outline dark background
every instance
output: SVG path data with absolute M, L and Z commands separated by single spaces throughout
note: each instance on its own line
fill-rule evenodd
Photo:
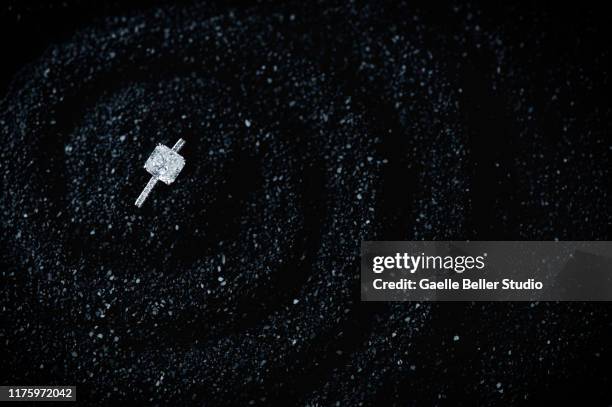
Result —
M 610 190 L 609 13 L 593 7 L 514 6 L 509 4 L 430 6 L 395 3 L 217 3 L 151 1 L 121 2 L 68 1 L 57 4 L 6 2 L 1 13 L 2 41 L 1 110 L 2 170 L 2 376 L 2 384 L 77 384 L 80 401 L 136 400 L 166 405 L 167 401 L 208 405 L 283 404 L 314 405 L 433 405 L 518 405 L 587 400 L 594 405 L 611 405 L 610 349 L 612 324 L 607 303 L 473 304 L 360 304 L 358 285 L 359 240 L 610 240 Z M 156 142 L 169 145 L 185 134 L 187 167 L 173 186 L 157 186 L 140 213 L 131 204 L 148 178 L 141 166 Z M 220 252 L 228 257 L 227 286 L 219 286 Z M 131 32 L 118 41 L 109 34 L 143 24 L 144 36 Z M 133 144 L 117 144 L 121 133 Z M 169 40 L 156 29 L 170 28 Z M 154 55 L 142 51 L 161 44 Z

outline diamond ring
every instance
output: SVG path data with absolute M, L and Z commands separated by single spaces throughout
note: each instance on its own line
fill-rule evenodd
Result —
M 185 143 L 184 139 L 180 138 L 171 149 L 164 145 L 158 144 L 145 163 L 144 167 L 152 176 L 142 192 L 138 197 L 135 203 L 136 207 L 141 207 L 147 197 L 157 182 L 161 181 L 168 185 L 174 182 L 176 178 L 185 165 L 185 159 L 178 153 Z

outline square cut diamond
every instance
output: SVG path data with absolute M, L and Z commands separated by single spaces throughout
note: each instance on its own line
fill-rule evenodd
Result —
M 171 184 L 176 178 L 185 165 L 185 161 L 183 157 L 171 149 L 161 144 L 156 147 L 147 160 L 144 167 L 152 176 L 167 184 Z

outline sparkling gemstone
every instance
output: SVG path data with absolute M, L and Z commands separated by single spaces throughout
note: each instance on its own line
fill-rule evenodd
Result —
M 160 144 L 154 150 L 145 163 L 145 169 L 154 177 L 167 184 L 171 184 L 176 178 L 185 165 L 185 161 L 183 157 L 171 149 L 165 146 Z

